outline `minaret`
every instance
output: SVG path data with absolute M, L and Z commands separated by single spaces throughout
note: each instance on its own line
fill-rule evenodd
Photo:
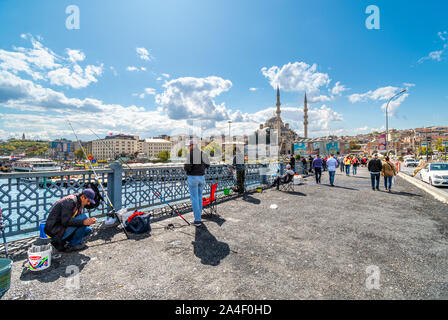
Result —
M 276 112 L 277 116 L 277 129 L 278 131 L 277 144 L 279 148 L 279 152 L 281 149 L 281 144 L 280 146 L 281 138 L 281 130 L 280 113 L 281 115 L 280 107 L 281 103 L 280 102 L 280 96 L 279 87 L 277 84 L 277 102 L 276 104 L 277 108 Z
M 304 134 L 306 140 L 308 137 L 308 114 L 307 97 L 305 92 L 304 105 Z

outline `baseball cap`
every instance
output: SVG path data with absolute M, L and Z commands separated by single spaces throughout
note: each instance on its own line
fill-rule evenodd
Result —
M 90 188 L 83 190 L 82 194 L 87 197 L 87 198 L 91 204 L 95 204 L 95 199 L 94 201 L 95 196 L 95 192 Z

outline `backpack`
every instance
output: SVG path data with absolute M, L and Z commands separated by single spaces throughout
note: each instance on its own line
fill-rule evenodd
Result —
M 147 216 L 142 216 L 146 213 L 142 212 L 135 211 L 134 214 L 129 217 L 125 222 L 125 227 L 127 231 L 135 233 L 140 233 L 149 232 L 151 231 L 150 220 L 150 216 L 152 215 L 148 214 Z
M 86 183 L 84 186 L 85 189 L 89 188 L 93 190 L 95 192 L 95 196 L 94 198 L 95 204 L 90 204 L 85 206 L 84 208 L 89 209 L 94 209 L 98 207 L 100 203 L 100 201 L 104 201 L 104 199 L 101 195 L 98 188 L 98 183 L 88 182 L 90 183 Z

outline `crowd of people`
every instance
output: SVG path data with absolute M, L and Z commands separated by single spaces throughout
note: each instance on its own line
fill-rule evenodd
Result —
M 379 159 L 376 153 L 372 159 L 355 155 L 336 156 L 333 153 L 329 156 L 321 157 L 320 155 L 304 157 L 297 157 L 297 159 L 291 156 L 288 158 L 294 159 L 292 167 L 294 172 L 299 172 L 295 165 L 296 161 L 302 165 L 301 173 L 305 175 L 314 174 L 316 184 L 321 184 L 322 173 L 328 171 L 329 177 L 330 185 L 334 187 L 336 170 L 339 168 L 341 173 L 345 173 L 348 176 L 357 176 L 359 166 L 360 167 L 364 167 L 368 169 L 371 179 L 372 190 L 379 190 L 380 176 L 384 177 L 384 187 L 387 192 L 391 192 L 393 179 L 398 173 L 398 169 L 394 163 L 386 156 L 383 161 Z M 289 165 L 293 162 L 290 159 Z

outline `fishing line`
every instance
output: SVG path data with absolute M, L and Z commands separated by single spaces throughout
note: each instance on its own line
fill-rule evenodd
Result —
M 148 186 L 159 199 L 160 199 L 171 208 L 173 212 L 174 212 L 181 218 L 189 225 L 191 224 L 186 220 L 184 218 L 180 213 L 167 202 L 155 188 L 148 184 Z M 117 153 L 113 150 L 97 135 L 92 131 L 94 130 L 89 129 L 106 147 L 107 148 L 113 153 L 115 157 L 117 157 Z M 120 163 L 124 164 L 131 170 L 133 170 L 128 164 L 123 161 L 118 157 L 118 159 L 120 162 Z
M 112 210 L 113 215 L 115 216 L 120 223 L 125 234 L 128 239 L 130 238 L 123 223 L 118 217 L 114 207 L 110 199 L 101 182 L 86 153 L 70 121 L 66 118 L 66 119 L 70 126 L 82 150 L 85 157 L 89 164 L 91 169 L 95 175 L 95 179 L 100 186 Z

